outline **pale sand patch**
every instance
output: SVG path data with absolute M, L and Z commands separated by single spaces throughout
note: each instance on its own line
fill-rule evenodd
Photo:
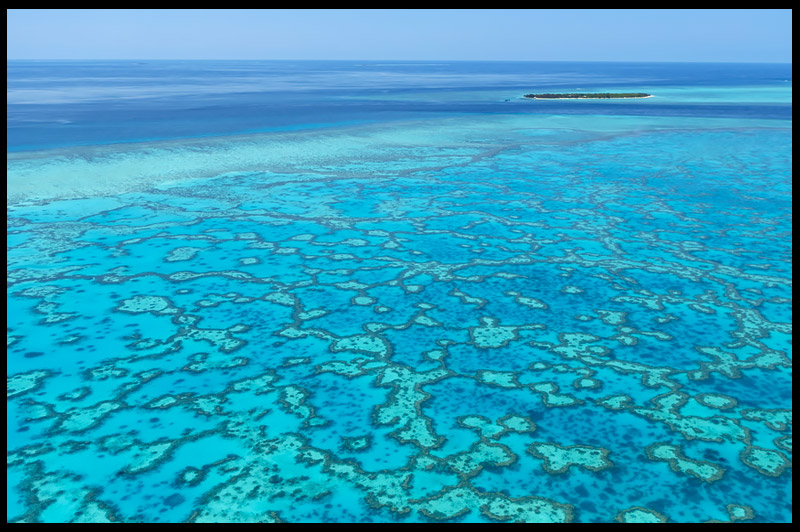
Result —
M 50 150 L 7 153 L 7 205 L 30 201 L 107 196 L 144 190 L 161 184 L 247 172 L 301 173 L 330 165 L 349 166 L 372 162 L 386 164 L 386 157 L 403 161 L 402 168 L 410 170 L 427 168 L 443 162 L 429 156 L 431 151 L 455 148 L 464 152 L 463 158 L 519 143 L 530 144 L 534 130 L 539 141 L 565 130 L 580 130 L 601 135 L 660 129 L 696 127 L 705 129 L 752 126 L 754 122 L 732 119 L 695 119 L 683 117 L 628 117 L 552 115 L 493 115 L 349 126 L 330 129 L 285 133 L 270 133 L 95 146 L 70 147 Z M 785 121 L 758 121 L 760 127 L 785 127 Z M 421 151 L 417 156 L 408 154 L 411 149 Z

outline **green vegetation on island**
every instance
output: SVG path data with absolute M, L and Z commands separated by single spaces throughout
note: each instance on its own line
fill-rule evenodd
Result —
M 652 96 L 652 95 L 645 93 L 560 93 L 545 93 L 541 94 L 528 94 L 524 95 L 525 98 L 534 99 L 606 99 L 629 98 L 644 98 Z

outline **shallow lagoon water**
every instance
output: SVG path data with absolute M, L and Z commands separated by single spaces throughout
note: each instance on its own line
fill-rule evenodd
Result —
M 791 521 L 791 121 L 750 107 L 732 117 L 682 116 L 657 110 L 635 117 L 620 111 L 464 114 L 303 131 L 181 139 L 8 153 L 7 520 L 12 521 L 531 521 Z M 667 90 L 696 102 L 685 78 Z M 747 106 L 734 82 L 726 103 Z

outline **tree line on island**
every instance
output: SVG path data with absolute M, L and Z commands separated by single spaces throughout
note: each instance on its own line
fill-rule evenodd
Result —
M 528 94 L 524 95 L 525 98 L 538 99 L 603 99 L 626 98 L 643 98 L 651 96 L 650 94 L 646 93 L 560 93 L 544 93 L 540 94 Z

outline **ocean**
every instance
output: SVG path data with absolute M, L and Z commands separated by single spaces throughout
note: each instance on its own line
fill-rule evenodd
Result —
M 625 522 L 791 522 L 792 64 L 352 61 L 7 61 L 7 521 L 12 522 Z M 647 92 L 651 99 L 533 101 L 522 96 L 534 92 Z

